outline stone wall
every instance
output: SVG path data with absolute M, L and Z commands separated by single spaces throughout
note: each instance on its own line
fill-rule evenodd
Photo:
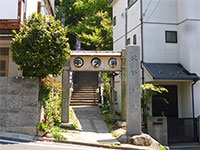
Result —
M 23 78 L 4 77 L 0 77 L 0 131 L 5 131 L 14 132 L 25 133 L 35 135 L 36 133 L 36 126 L 39 121 L 40 113 L 38 98 L 39 92 L 39 80 L 37 79 Z

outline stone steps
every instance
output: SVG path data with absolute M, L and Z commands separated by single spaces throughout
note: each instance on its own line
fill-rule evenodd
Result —
M 76 106 L 87 105 L 94 106 L 98 104 L 98 100 L 97 87 L 98 87 L 97 80 L 98 82 L 97 78 L 96 73 L 92 72 L 76 72 L 74 76 L 74 80 L 73 89 L 72 95 L 70 103 L 71 106 Z
M 79 94 L 81 93 L 75 93 L 71 96 L 74 97 L 71 99 L 76 98 L 97 98 L 97 94 L 96 93 L 94 94 L 89 93 L 87 94 L 83 93 Z

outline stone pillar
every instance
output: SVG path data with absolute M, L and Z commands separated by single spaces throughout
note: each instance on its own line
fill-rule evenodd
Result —
M 141 134 L 141 89 L 140 84 L 141 86 L 140 79 L 140 50 L 138 46 L 128 46 L 127 49 L 126 68 L 126 107 L 127 105 L 126 111 L 127 131 L 127 135 L 136 135 Z
M 70 74 L 69 61 L 68 64 L 67 62 L 63 68 L 62 77 L 62 107 L 61 105 L 62 116 L 61 114 L 62 123 L 69 123 L 69 111 L 70 95 Z
M 126 120 L 126 49 L 122 49 L 121 56 L 121 63 L 122 61 L 121 68 L 121 75 L 122 73 L 121 80 L 121 114 L 122 120 Z

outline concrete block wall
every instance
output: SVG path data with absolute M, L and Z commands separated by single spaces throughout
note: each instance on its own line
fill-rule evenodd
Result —
M 39 80 L 37 79 L 24 78 L 6 77 L 0 77 L 0 131 L 5 131 L 23 133 L 34 135 L 36 134 L 36 126 L 39 122 L 40 112 L 38 99 L 39 93 Z

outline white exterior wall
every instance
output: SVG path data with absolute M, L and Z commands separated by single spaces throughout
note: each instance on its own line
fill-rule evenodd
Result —
M 175 31 L 177 30 L 177 26 L 175 25 L 157 24 L 144 24 L 144 28 L 143 33 L 144 37 L 143 41 L 144 51 L 144 62 L 163 63 L 179 63 L 179 53 L 178 44 L 176 43 L 165 43 L 165 32 L 166 30 Z
M 2 0 L 0 6 L 0 19 L 17 19 L 18 13 L 18 0 Z
M 178 6 L 177 10 L 178 18 L 178 24 L 179 22 L 178 29 L 179 51 L 180 63 L 189 71 L 195 73 L 199 76 L 200 76 L 200 65 L 199 67 L 200 61 L 200 50 L 199 52 L 200 46 L 200 41 L 199 43 L 200 35 L 200 11 L 199 7 L 200 5 L 200 1 L 198 0 L 177 0 L 177 4 Z M 194 86 L 194 97 L 195 115 L 196 117 L 200 115 L 200 89 L 200 85 L 199 80 Z
M 53 12 L 55 11 L 55 0 L 50 0 L 50 2 Z
M 143 0 L 143 22 L 144 20 L 143 29 L 143 38 L 144 60 L 145 62 L 162 63 L 181 63 L 186 69 L 192 73 L 197 73 L 198 76 L 200 76 L 200 50 L 200 41 L 199 43 L 200 35 L 200 0 Z M 117 16 L 117 23 L 113 30 L 113 43 L 114 50 L 119 50 L 125 47 L 124 32 L 125 34 L 125 19 L 121 17 L 121 13 L 124 12 L 127 2 L 123 0 L 114 0 L 113 7 L 113 16 Z M 178 83 L 178 95 L 179 117 L 192 117 L 192 95 L 191 86 L 192 82 L 182 82 Z M 132 45 L 133 39 L 133 35 L 137 33 L 137 45 L 141 45 L 141 41 L 140 10 L 140 0 L 139 0 L 128 9 L 128 33 L 127 38 L 131 38 L 130 39 Z M 194 97 L 195 115 L 196 117 L 200 115 L 200 82 L 197 82 L 194 86 Z M 165 43 L 165 31 L 177 31 L 178 43 Z M 121 94 L 118 90 L 118 101 L 121 100 Z M 149 75 L 145 73 L 145 77 L 148 81 L 150 80 Z M 121 86 L 118 82 L 116 86 Z
M 179 101 L 179 117 L 184 118 L 191 118 L 193 117 L 192 100 L 191 100 L 192 98 L 191 83 L 185 82 L 183 83 L 181 83 L 180 86 L 180 95 L 181 101 Z
M 120 0 L 116 0 L 113 5 L 114 5 L 113 10 L 113 17 L 116 16 L 116 24 L 113 28 L 113 41 L 114 45 L 113 46 L 114 50 L 120 50 L 124 48 L 125 48 L 125 14 L 124 16 L 126 4 L 124 1 Z M 127 32 L 128 32 L 127 38 L 130 38 L 131 44 L 133 44 L 133 35 L 137 33 L 138 34 L 137 37 L 137 43 L 139 43 L 140 37 L 140 19 L 139 21 L 140 16 L 140 12 L 138 11 L 140 6 L 140 2 L 138 1 L 133 5 L 135 5 L 134 7 L 130 7 L 128 10 L 127 14 L 128 18 Z
M 113 17 L 116 16 L 116 24 L 113 28 L 113 43 L 117 43 L 113 45 L 114 50 L 120 50 L 125 47 L 124 44 L 125 46 L 124 38 L 123 38 L 125 31 L 124 27 L 125 25 L 125 18 L 122 18 L 122 13 L 124 13 L 125 5 L 124 1 L 120 0 L 115 0 L 114 5 L 116 6 L 114 7 L 113 8 Z
M 176 0 L 143 0 L 143 21 L 146 22 L 152 22 L 169 23 L 176 23 L 177 21 L 177 5 Z
M 165 63 L 179 63 L 179 59 L 178 44 L 176 43 L 166 43 L 165 40 L 165 32 L 166 30 L 171 31 L 177 31 L 177 4 L 175 0 L 169 0 L 165 1 L 153 0 L 152 1 L 148 0 L 143 0 L 143 18 L 144 24 L 143 29 L 143 33 L 144 41 L 143 39 L 144 51 L 144 62 Z
M 114 5 L 113 10 L 113 17 L 116 16 L 116 24 L 113 28 L 113 47 L 115 51 L 118 51 L 124 48 L 125 48 L 125 16 L 124 14 L 127 3 L 126 3 L 122 0 L 115 0 L 113 4 Z M 139 17 L 140 19 L 140 12 L 138 11 L 140 6 L 140 2 L 138 0 L 135 4 L 135 7 L 133 7 L 129 8 L 127 13 L 128 19 L 128 26 L 127 30 L 128 34 L 127 35 L 127 40 L 129 37 L 132 45 L 133 43 L 133 35 L 137 34 L 136 35 L 137 43 L 138 46 L 140 43 L 141 29 L 140 22 Z M 118 103 L 116 107 L 118 112 L 121 112 L 121 83 L 120 76 L 116 76 L 115 79 L 115 89 L 117 92 L 117 103 Z
M 28 18 L 32 13 L 36 13 L 37 11 L 38 1 L 42 1 L 40 0 L 27 0 L 27 7 L 26 18 Z

